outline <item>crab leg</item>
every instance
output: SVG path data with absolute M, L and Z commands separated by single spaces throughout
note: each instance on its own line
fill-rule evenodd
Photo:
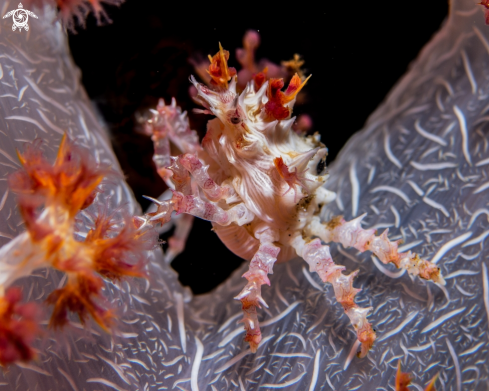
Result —
M 319 236 L 324 242 L 338 242 L 347 247 L 353 247 L 362 252 L 369 250 L 373 252 L 382 262 L 386 264 L 390 262 L 395 264 L 399 268 L 403 268 L 413 275 L 418 275 L 422 278 L 428 280 L 444 285 L 445 282 L 437 266 L 426 260 L 421 259 L 417 254 L 410 251 L 406 253 L 398 253 L 398 246 L 401 241 L 388 241 L 388 228 L 379 236 L 375 236 L 375 229 L 369 229 L 366 230 L 361 227 L 361 222 L 366 215 L 365 214 L 355 219 L 348 222 L 343 219 L 342 216 L 338 216 L 326 223 L 321 223 L 319 218 L 315 218 L 309 225 L 306 232 L 309 235 Z
M 207 172 L 208 167 L 203 164 L 198 157 L 189 153 L 178 156 L 178 161 L 181 166 L 185 167 L 199 186 L 204 192 L 207 198 L 212 201 L 218 201 L 231 195 L 232 188 L 217 185 Z
M 184 213 L 189 214 L 206 220 L 214 222 L 220 225 L 226 226 L 234 222 L 239 226 L 251 222 L 255 217 L 253 213 L 246 207 L 244 203 L 240 203 L 227 210 L 223 209 L 212 202 L 203 199 L 196 195 L 191 194 L 187 195 L 177 191 L 173 191 L 172 199 L 161 201 L 149 197 L 145 197 L 157 204 L 157 211 L 153 213 L 148 214 L 149 220 L 154 224 L 160 223 L 164 224 L 171 219 L 171 214 L 174 210 L 177 214 Z
M 189 234 L 192 228 L 193 224 L 194 217 L 188 214 L 184 214 L 179 218 L 174 220 L 175 228 L 174 233 L 168 240 L 169 246 L 165 254 L 165 261 L 169 263 L 185 249 L 185 245 Z
M 243 289 L 234 299 L 240 300 L 242 304 L 244 327 L 246 331 L 245 341 L 249 343 L 251 350 L 254 354 L 262 338 L 257 315 L 257 307 L 261 309 L 261 305 L 268 307 L 261 295 L 261 285 L 266 284 L 270 286 L 270 282 L 267 275 L 273 273 L 273 265 L 276 261 L 280 248 L 274 245 L 273 242 L 278 240 L 278 233 L 266 227 L 259 232 L 255 232 L 255 237 L 261 242 L 258 250 L 251 260 L 248 271 L 242 276 L 248 280 L 247 284 Z
M 168 184 L 168 180 L 172 172 L 166 168 L 171 164 L 170 156 L 171 158 L 170 149 L 170 140 L 166 137 L 157 137 L 153 136 L 153 141 L 154 149 L 153 160 L 156 166 L 158 173 L 164 181 Z
M 147 197 L 158 205 L 157 212 L 150 215 L 150 222 L 164 224 L 170 220 L 172 212 L 189 214 L 177 222 L 174 235 L 169 240 L 169 247 L 166 258 L 169 262 L 183 250 L 187 236 L 192 226 L 194 216 L 220 224 L 225 225 L 235 222 L 240 225 L 250 222 L 254 216 L 243 203 L 239 204 L 228 210 L 224 210 L 214 203 L 201 198 L 195 185 L 199 186 L 204 192 L 207 198 L 213 201 L 217 201 L 228 196 L 233 193 L 231 188 L 217 185 L 207 173 L 207 168 L 196 156 L 190 153 L 168 158 L 170 165 L 164 168 L 157 163 L 162 163 L 164 159 L 157 160 L 155 155 L 154 161 L 157 165 L 158 171 L 164 180 L 174 189 L 172 199 L 164 201 L 160 201 Z
M 337 301 L 342 305 L 346 314 L 349 318 L 357 333 L 357 337 L 361 344 L 361 351 L 358 353 L 359 357 L 365 357 L 376 338 L 375 333 L 367 319 L 367 315 L 372 309 L 372 307 L 362 308 L 357 305 L 354 300 L 355 295 L 362 289 L 357 289 L 352 286 L 353 280 L 358 273 L 358 270 L 349 275 L 345 275 L 341 272 L 346 269 L 344 266 L 336 265 L 332 259 L 328 245 L 322 245 L 320 239 L 315 239 L 307 243 L 301 235 L 297 235 L 291 242 L 298 255 L 302 257 L 310 266 L 310 271 L 314 271 L 319 275 L 323 282 L 330 282 L 333 286 Z

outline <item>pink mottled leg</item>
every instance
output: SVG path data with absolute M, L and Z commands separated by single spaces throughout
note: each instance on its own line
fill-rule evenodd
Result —
M 390 262 L 395 264 L 399 268 L 403 268 L 413 275 L 419 275 L 421 278 L 445 285 L 445 282 L 439 268 L 434 264 L 426 260 L 420 259 L 418 255 L 410 251 L 406 253 L 398 253 L 398 246 L 400 241 L 391 242 L 388 238 L 388 229 L 383 232 L 380 236 L 376 236 L 374 228 L 365 230 L 361 226 L 361 222 L 365 214 L 357 218 L 348 222 L 340 216 L 334 218 L 328 223 L 322 223 L 316 218 L 308 227 L 308 233 L 319 237 L 326 242 L 338 242 L 342 244 L 346 247 L 353 247 L 362 252 L 369 250 L 373 252 L 382 262 L 386 264 Z
M 153 213 L 148 214 L 149 220 L 154 224 L 160 223 L 163 224 L 169 221 L 171 217 L 171 214 L 174 210 L 177 214 L 184 213 L 189 214 L 206 220 L 214 222 L 220 225 L 226 226 L 234 222 L 240 226 L 251 222 L 255 217 L 253 213 L 246 207 L 244 203 L 240 203 L 227 210 L 222 209 L 214 203 L 205 200 L 196 195 L 191 194 L 185 195 L 177 191 L 173 191 L 172 199 L 161 201 L 146 197 L 157 204 L 157 211 Z
M 170 182 L 173 186 L 169 185 L 170 189 L 172 187 L 177 191 L 185 195 L 193 194 L 195 192 L 192 186 L 191 178 L 189 173 L 187 169 L 181 164 L 179 157 L 170 157 L 171 163 L 172 164 L 165 169 L 171 173 L 168 176 Z
M 258 233 L 255 233 L 255 237 L 261 242 L 258 251 L 253 257 L 250 263 L 248 271 L 242 276 L 248 280 L 247 284 L 243 289 L 234 299 L 242 301 L 243 319 L 244 327 L 246 331 L 245 341 L 249 343 L 251 351 L 255 353 L 262 338 L 257 315 L 257 307 L 261 309 L 261 305 L 268 307 L 261 295 L 261 285 L 266 284 L 271 285 L 267 275 L 273 273 L 273 265 L 276 261 L 280 248 L 272 243 L 278 239 L 277 233 L 267 228 Z
M 310 271 L 317 272 L 323 282 L 330 282 L 333 286 L 337 301 L 342 305 L 346 314 L 349 318 L 357 333 L 357 337 L 361 344 L 361 351 L 358 353 L 359 357 L 365 357 L 377 337 L 366 317 L 373 307 L 361 308 L 354 301 L 355 296 L 361 289 L 354 288 L 352 284 L 355 277 L 359 271 L 354 272 L 349 275 L 345 275 L 341 272 L 346 269 L 344 266 L 336 265 L 332 259 L 327 245 L 322 245 L 318 238 L 306 243 L 302 236 L 297 236 L 293 239 L 292 244 L 296 250 L 297 254 L 303 258 L 310 266 Z
M 193 178 L 204 192 L 207 198 L 212 201 L 218 201 L 231 195 L 233 189 L 229 187 L 224 187 L 217 185 L 207 172 L 209 166 L 205 166 L 194 154 L 187 153 L 178 157 L 178 162 L 189 171 Z
M 160 140 L 154 140 L 155 150 L 154 160 L 158 169 L 159 174 L 169 187 L 174 189 L 184 195 L 189 195 L 193 193 L 191 178 L 187 170 L 179 163 L 177 158 L 165 155 L 162 157 L 157 154 L 158 150 L 157 147 L 159 141 L 168 143 L 168 139 L 165 138 Z M 193 216 L 186 215 L 175 221 L 175 233 L 168 239 L 169 247 L 165 255 L 165 261 L 170 262 L 179 254 L 183 251 L 189 233 L 193 224 Z M 159 223 L 163 224 L 169 221 L 172 212 L 176 209 L 172 200 L 160 202 L 148 197 L 158 205 L 157 212 L 151 215 L 153 224 Z M 158 218 L 153 217 L 158 216 Z
M 227 210 L 223 209 L 216 204 L 203 199 L 196 195 L 184 195 L 181 193 L 174 191 L 172 199 L 177 213 L 185 213 L 210 221 L 214 222 L 220 225 L 226 226 L 234 222 L 240 226 L 251 222 L 255 217 L 253 213 L 246 207 L 244 203 L 240 203 Z

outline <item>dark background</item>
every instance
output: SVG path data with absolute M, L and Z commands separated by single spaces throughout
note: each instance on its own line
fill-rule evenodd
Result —
M 242 46 L 242 38 L 246 30 L 253 29 L 260 31 L 261 44 L 257 52 L 258 59 L 265 57 L 278 64 L 298 53 L 304 57 L 307 74 L 314 74 L 305 89 L 306 101 L 293 114 L 308 113 L 313 119 L 313 131 L 319 131 L 329 150 L 328 163 L 332 161 L 350 136 L 362 127 L 368 117 L 382 101 L 390 89 L 405 72 L 422 47 L 439 28 L 448 11 L 447 0 L 413 0 L 406 2 L 381 0 L 362 2 L 345 1 L 299 2 L 287 6 L 280 1 L 267 6 L 265 2 L 202 2 L 197 6 L 185 1 L 163 0 L 128 0 L 120 7 L 105 7 L 113 23 L 99 28 L 90 16 L 85 30 L 79 29 L 76 35 L 70 34 L 70 45 L 75 62 L 80 67 L 86 90 L 108 123 L 114 148 L 129 183 L 144 209 L 147 205 L 141 195 L 158 196 L 166 189 L 152 165 L 152 141 L 136 132 L 135 114 L 156 105 L 157 99 L 161 96 L 168 102 L 173 95 L 181 107 L 189 112 L 191 125 L 202 137 L 208 116 L 190 113 L 196 106 L 189 97 L 189 75 L 195 73 L 188 59 L 199 55 L 203 57 L 217 52 L 219 41 L 231 54 L 230 65 L 239 67 L 234 57 L 235 49 Z M 190 236 L 187 248 L 172 264 L 179 274 L 182 284 L 190 286 L 194 293 L 207 292 L 224 280 L 242 261 L 227 250 L 211 230 L 210 223 L 197 219 Z

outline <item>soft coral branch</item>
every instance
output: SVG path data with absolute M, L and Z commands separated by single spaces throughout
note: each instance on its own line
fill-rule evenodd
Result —
M 27 145 L 24 153 L 18 153 L 23 169 L 9 177 L 10 186 L 19 196 L 19 207 L 26 223 L 27 232 L 21 234 L 0 250 L 0 288 L 4 289 L 18 278 L 29 275 L 33 270 L 42 267 L 52 267 L 67 274 L 67 282 L 65 286 L 52 292 L 46 301 L 54 306 L 50 326 L 60 327 L 68 323 L 68 312 L 76 312 L 83 324 L 90 315 L 104 330 L 109 330 L 112 324 L 112 313 L 102 306 L 103 277 L 115 281 L 128 277 L 145 277 L 145 253 L 156 245 L 157 235 L 150 225 L 142 223 L 145 219 L 131 218 L 119 208 L 110 213 L 108 204 L 92 217 L 94 225 L 81 242 L 76 227 L 76 217 L 79 211 L 91 206 L 99 190 L 99 186 L 106 175 L 111 173 L 108 167 L 99 164 L 92 158 L 87 150 L 76 146 L 64 135 L 54 164 L 50 164 L 43 156 L 39 139 Z M 0 344 L 0 357 L 9 348 Z M 122 218 L 115 217 L 122 214 Z

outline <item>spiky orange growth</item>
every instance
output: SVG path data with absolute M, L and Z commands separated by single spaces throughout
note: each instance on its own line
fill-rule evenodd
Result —
M 282 61 L 282 66 L 283 66 L 292 73 L 297 74 L 300 78 L 302 81 L 305 77 L 304 74 L 302 69 L 301 69 L 305 62 L 301 57 L 299 54 L 294 54 L 293 58 L 290 60 L 286 61 Z
M 311 76 L 311 74 L 303 83 L 297 73 L 292 78 L 285 92 L 281 91 L 284 86 L 284 82 L 283 79 L 270 79 L 267 94 L 269 100 L 265 106 L 265 110 L 268 115 L 274 119 L 281 120 L 288 118 L 291 114 L 291 108 L 283 106 L 292 101 L 305 85 Z
M 210 65 L 207 71 L 211 77 L 211 84 L 212 84 L 218 87 L 228 87 L 228 82 L 231 78 L 237 74 L 236 69 L 228 66 L 227 62 L 229 59 L 229 52 L 223 49 L 221 44 L 219 43 L 220 50 L 212 58 L 209 54 Z
M 36 305 L 32 303 L 24 304 L 20 304 L 22 297 L 22 291 L 18 288 L 9 288 L 3 297 L 0 297 L 0 364 L 5 365 L 19 361 L 28 361 L 35 358 L 35 352 L 31 346 L 32 341 L 41 333 L 38 327 L 38 319 L 39 311 Z
M 403 373 L 401 370 L 401 364 L 400 359 L 398 363 L 398 368 L 395 381 L 395 390 L 398 391 L 409 391 L 408 387 L 411 383 L 411 375 L 407 373 Z
M 439 374 L 436 374 L 434 377 L 427 386 L 424 391 L 436 391 L 435 386 L 436 381 L 438 378 Z
M 84 241 L 75 238 L 76 231 L 75 220 L 78 212 L 92 204 L 98 191 L 98 186 L 106 174 L 110 172 L 108 167 L 99 165 L 90 155 L 88 151 L 76 146 L 64 135 L 54 164 L 50 164 L 42 155 L 39 140 L 27 145 L 24 154 L 17 153 L 24 169 L 9 178 L 11 188 L 19 194 L 19 205 L 26 223 L 31 247 L 25 256 L 26 261 L 19 264 L 23 267 L 34 258 L 38 262 L 29 265 L 31 269 L 50 266 L 67 274 L 67 285 L 51 293 L 46 301 L 54 306 L 50 326 L 60 327 L 68 322 L 67 314 L 71 311 L 77 313 L 83 324 L 90 315 L 104 329 L 108 331 L 111 326 L 111 313 L 101 306 L 103 281 L 100 275 L 113 281 L 127 277 L 143 277 L 145 264 L 144 252 L 153 248 L 157 242 L 157 234 L 150 226 L 123 213 L 120 208 L 110 213 L 108 203 L 93 216 L 94 227 L 87 233 Z M 43 213 L 37 213 L 40 206 L 44 206 Z M 118 220 L 115 215 L 123 215 Z
M 298 172 L 297 168 L 292 169 L 294 170 L 289 170 L 289 168 L 284 162 L 282 157 L 274 158 L 274 164 L 279 174 L 284 180 L 288 184 L 289 188 L 282 196 L 286 194 L 291 190 L 295 191 L 294 192 L 294 197 L 296 198 L 297 194 L 296 185 L 300 185 L 304 192 L 307 192 L 307 189 L 305 181 L 312 181 L 304 177 L 304 172 Z
M 255 90 L 258 91 L 266 81 L 267 79 L 268 67 L 267 67 L 262 71 L 252 75 L 255 85 Z
M 145 258 L 142 255 L 144 251 L 152 250 L 157 240 L 155 231 L 151 230 L 140 230 L 130 218 L 126 217 L 123 228 L 114 236 L 109 235 L 110 231 L 115 231 L 115 222 L 111 217 L 102 214 L 97 220 L 94 229 L 89 232 L 85 241 L 86 245 L 93 249 L 93 269 L 103 276 L 112 280 L 119 280 L 125 277 L 144 277 Z
M 24 169 L 12 175 L 9 179 L 10 188 L 21 196 L 20 205 L 22 209 L 24 203 L 32 206 L 32 201 L 37 200 L 38 205 L 42 202 L 52 202 L 69 212 L 71 218 L 79 211 L 89 206 L 94 200 L 95 190 L 105 176 L 110 172 L 108 168 L 96 163 L 87 150 L 75 146 L 65 135 L 62 139 L 54 165 L 50 164 L 44 157 L 40 148 L 42 141 L 38 139 L 31 144 L 27 144 L 23 155 L 18 151 L 18 157 Z
M 395 391 L 409 391 L 411 390 L 407 387 L 411 384 L 412 377 L 411 379 L 411 375 L 407 373 L 403 373 L 401 370 L 401 362 L 399 359 L 398 365 L 398 369 L 396 374 L 395 385 Z M 424 391 L 436 391 L 434 385 L 438 377 L 438 373 L 430 382 L 427 386 Z
M 106 331 L 110 329 L 112 318 L 111 312 L 98 305 L 95 300 L 101 296 L 101 290 L 103 286 L 102 279 L 89 271 L 80 272 L 70 278 L 65 286 L 52 292 L 47 299 L 47 303 L 54 305 L 54 307 L 50 321 L 50 327 L 57 328 L 65 326 L 68 322 L 68 311 L 76 313 L 79 317 L 81 323 L 85 324 L 89 314 L 96 322 L 96 323 Z
M 123 220 L 124 227 L 118 228 L 121 223 L 105 211 L 100 211 L 95 220 L 94 228 L 89 231 L 84 242 L 75 242 L 77 249 L 71 258 L 59 258 L 53 265 L 59 270 L 66 272 L 69 277 L 66 286 L 53 292 L 48 298 L 47 302 L 54 305 L 50 327 L 63 327 L 68 321 L 67 315 L 68 311 L 77 313 L 83 325 L 89 314 L 106 332 L 110 329 L 112 322 L 112 313 L 96 303 L 102 298 L 103 281 L 95 272 L 113 281 L 118 281 L 125 277 L 146 277 L 144 270 L 145 264 L 142 252 L 153 249 L 157 239 L 157 233 L 150 228 L 142 230 L 133 220 L 126 216 Z

